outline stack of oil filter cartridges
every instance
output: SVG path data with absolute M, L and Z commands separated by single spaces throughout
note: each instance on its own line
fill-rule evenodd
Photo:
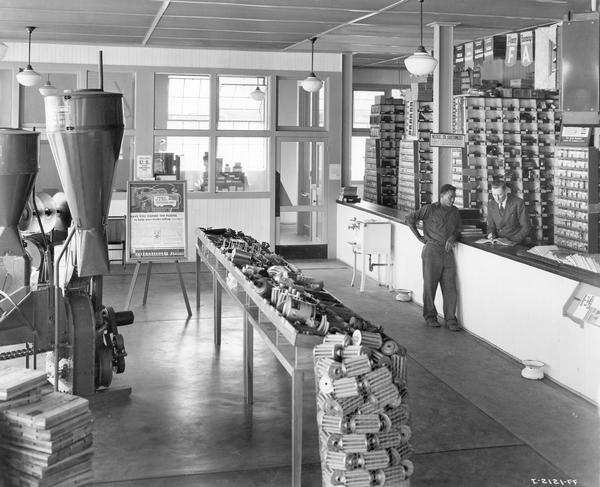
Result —
M 317 385 L 317 418 L 319 430 L 320 454 L 324 486 L 346 486 L 350 487 L 389 486 L 409 487 L 414 468 L 410 458 L 412 451 L 410 444 L 409 410 L 407 405 L 406 364 L 406 350 L 381 332 L 381 330 L 350 329 L 348 333 L 331 333 L 325 336 L 323 342 L 314 348 L 315 377 Z

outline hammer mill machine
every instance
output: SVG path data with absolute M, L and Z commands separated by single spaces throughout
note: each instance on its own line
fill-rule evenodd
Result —
M 62 213 L 66 215 L 66 203 L 72 215 L 72 222 L 63 235 L 44 225 L 43 215 L 53 212 L 52 208 L 39 208 L 40 199 L 31 194 L 38 168 L 38 132 L 0 128 L 0 254 L 23 257 L 23 283 L 9 293 L 0 290 L 0 345 L 27 344 L 28 348 L 21 351 L 23 355 L 34 354 L 43 351 L 52 351 L 53 366 L 50 371 L 57 391 L 61 383 L 69 392 L 88 397 L 111 384 L 113 372 L 122 373 L 125 369 L 125 350 L 123 338 L 116 327 L 133 323 L 133 312 L 127 311 L 117 312 L 102 304 L 103 274 L 110 273 L 106 235 L 107 214 L 112 193 L 113 177 L 124 131 L 122 95 L 98 90 L 79 90 L 45 97 L 46 124 L 47 136 L 66 197 Z M 28 211 L 27 202 L 31 195 L 33 211 Z M 45 262 L 45 273 L 35 268 Z M 29 217 L 34 217 L 34 225 L 23 221 Z M 32 258 L 34 247 L 41 258 Z

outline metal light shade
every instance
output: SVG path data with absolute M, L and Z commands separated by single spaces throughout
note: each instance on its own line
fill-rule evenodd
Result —
M 29 87 L 34 86 L 39 83 L 41 79 L 41 75 L 34 70 L 31 65 L 27 65 L 27 68 L 17 73 L 16 78 L 20 85 Z
M 314 70 L 314 45 L 318 37 L 312 37 L 311 40 L 311 71 L 308 77 L 304 79 L 301 83 L 303 89 L 308 92 L 318 92 L 323 85 L 323 81 L 316 77 Z
M 58 89 L 53 85 L 51 83 L 48 74 L 48 78 L 45 84 L 38 89 L 38 90 L 42 96 L 49 96 L 54 95 L 58 93 Z
M 431 74 L 437 65 L 438 61 L 426 52 L 425 48 L 419 45 L 414 54 L 405 59 L 404 62 L 407 70 L 412 74 L 418 76 L 422 76 Z
M 91 276 L 104 274 L 110 272 L 105 226 L 112 193 L 114 171 L 119 155 L 124 128 L 123 119 L 123 101 L 121 93 L 110 93 L 99 90 L 79 90 L 62 95 L 45 96 L 45 103 L 47 135 L 70 210 L 77 227 L 77 266 L 79 276 Z
M 25 70 L 21 70 L 16 76 L 17 81 L 22 85 L 28 87 L 35 86 L 41 80 L 41 76 L 32 68 L 31 61 L 31 35 L 33 31 L 37 28 L 33 26 L 27 26 L 26 29 L 28 32 L 28 57 L 27 66 Z
M 256 89 L 251 92 L 249 96 L 254 100 L 257 101 L 263 101 L 265 97 L 265 92 L 263 92 L 257 85 Z
M 301 82 L 301 85 L 304 90 L 308 92 L 318 92 L 323 85 L 323 81 L 316 77 L 316 76 L 312 71 L 311 74 Z
M 17 129 L 1 128 L 0 133 L 0 255 L 12 255 L 21 256 L 25 255 L 17 225 L 32 190 L 38 170 L 38 155 L 39 133 Z

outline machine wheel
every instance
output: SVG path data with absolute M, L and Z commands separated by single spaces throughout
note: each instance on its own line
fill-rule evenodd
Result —
M 113 372 L 112 361 L 112 350 L 104 344 L 103 340 L 98 340 L 96 347 L 96 365 L 95 384 L 96 388 L 103 387 L 109 387 L 112 381 Z

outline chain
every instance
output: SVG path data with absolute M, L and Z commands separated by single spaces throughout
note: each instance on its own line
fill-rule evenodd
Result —
M 23 349 L 19 349 L 0 353 L 0 361 L 9 360 L 22 357 L 28 356 L 33 354 L 33 348 L 25 348 Z M 35 353 L 42 353 L 48 350 L 42 349 L 37 349 Z

